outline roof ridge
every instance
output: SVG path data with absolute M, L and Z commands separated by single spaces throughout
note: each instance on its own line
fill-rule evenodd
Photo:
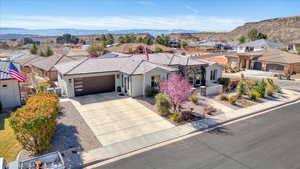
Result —
M 169 66 L 171 64 L 175 56 L 175 54 L 173 54 L 171 59 L 170 60 L 168 64 Z
M 143 58 L 141 61 L 135 68 L 132 72 L 131 74 L 133 74 L 137 69 L 145 60 Z
M 87 59 L 84 59 L 79 63 L 75 66 L 73 67 L 68 71 L 63 74 L 66 74 L 70 72 L 76 68 L 89 59 L 89 57 L 85 58 Z M 75 61 L 76 61 L 76 60 L 75 59 Z
M 58 56 L 60 57 L 49 70 L 52 70 L 50 69 L 54 68 L 54 66 L 65 56 L 63 55 Z

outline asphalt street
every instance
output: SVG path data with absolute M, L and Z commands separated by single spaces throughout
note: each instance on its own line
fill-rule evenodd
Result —
M 99 169 L 300 169 L 300 102 L 289 106 L 278 109 L 268 113 L 245 120 L 205 133 L 180 141 L 136 155 L 96 168 Z

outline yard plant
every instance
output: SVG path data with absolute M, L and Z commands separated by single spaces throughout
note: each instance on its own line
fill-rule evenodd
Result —
M 198 102 L 198 97 L 196 95 L 192 95 L 191 97 L 191 101 L 195 104 L 199 103 Z
M 267 86 L 266 91 L 266 95 L 269 96 L 273 96 L 274 92 L 274 88 L 270 86 Z
M 236 104 L 237 100 L 237 98 L 235 97 L 230 97 L 228 101 L 229 101 L 230 104 Z
M 247 94 L 247 89 L 248 91 L 246 81 L 245 80 L 241 80 L 241 82 L 240 80 L 236 88 L 237 95 L 238 94 L 240 96 Z
M 26 105 L 25 105 L 12 114 L 10 121 L 10 125 L 14 131 L 16 135 L 17 139 L 23 147 L 25 149 L 30 152 L 34 155 L 39 155 L 47 151 L 51 146 L 51 142 L 55 132 L 56 126 L 56 119 L 59 109 L 58 105 L 59 101 L 56 95 L 52 93 L 46 92 L 40 92 L 28 98 Z
M 220 100 L 223 101 L 227 101 L 228 99 L 228 95 L 227 95 L 223 93 L 223 94 L 220 95 Z
M 171 118 L 174 122 L 180 122 L 182 116 L 180 115 L 182 114 L 176 113 L 172 113 Z
M 153 87 L 147 86 L 145 92 L 146 97 L 153 97 L 159 92 L 158 89 L 157 89 Z
M 191 95 L 191 86 L 187 79 L 183 77 L 183 76 L 176 73 L 172 73 L 169 79 L 161 82 L 160 85 L 160 91 L 167 96 L 172 104 L 174 112 L 179 113 L 178 110 L 179 106 L 184 102 L 188 100 L 188 99 Z
M 256 91 L 259 93 L 260 97 L 264 97 L 265 95 L 267 83 L 266 84 L 265 80 L 263 80 L 259 82 L 256 87 Z
M 256 101 L 260 96 L 260 94 L 255 90 L 251 90 L 248 95 L 251 100 Z
M 155 96 L 156 100 L 156 105 L 158 112 L 159 112 L 163 115 L 167 115 L 169 114 L 169 110 L 171 107 L 171 105 L 168 99 L 164 94 L 160 93 Z

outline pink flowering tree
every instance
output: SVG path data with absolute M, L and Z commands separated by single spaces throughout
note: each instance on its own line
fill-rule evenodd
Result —
M 160 82 L 160 92 L 166 95 L 170 100 L 170 101 L 172 104 L 175 112 L 177 112 L 179 106 L 184 102 L 188 100 L 188 99 L 191 95 L 191 85 L 186 78 L 176 73 L 172 73 L 169 79 L 164 81 Z

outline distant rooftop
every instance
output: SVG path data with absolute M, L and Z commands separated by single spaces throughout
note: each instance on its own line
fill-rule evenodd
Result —
M 259 40 L 249 42 L 238 45 L 241 47 L 247 47 L 262 48 L 284 48 L 288 46 L 282 43 L 275 42 L 263 39 L 259 39 Z

